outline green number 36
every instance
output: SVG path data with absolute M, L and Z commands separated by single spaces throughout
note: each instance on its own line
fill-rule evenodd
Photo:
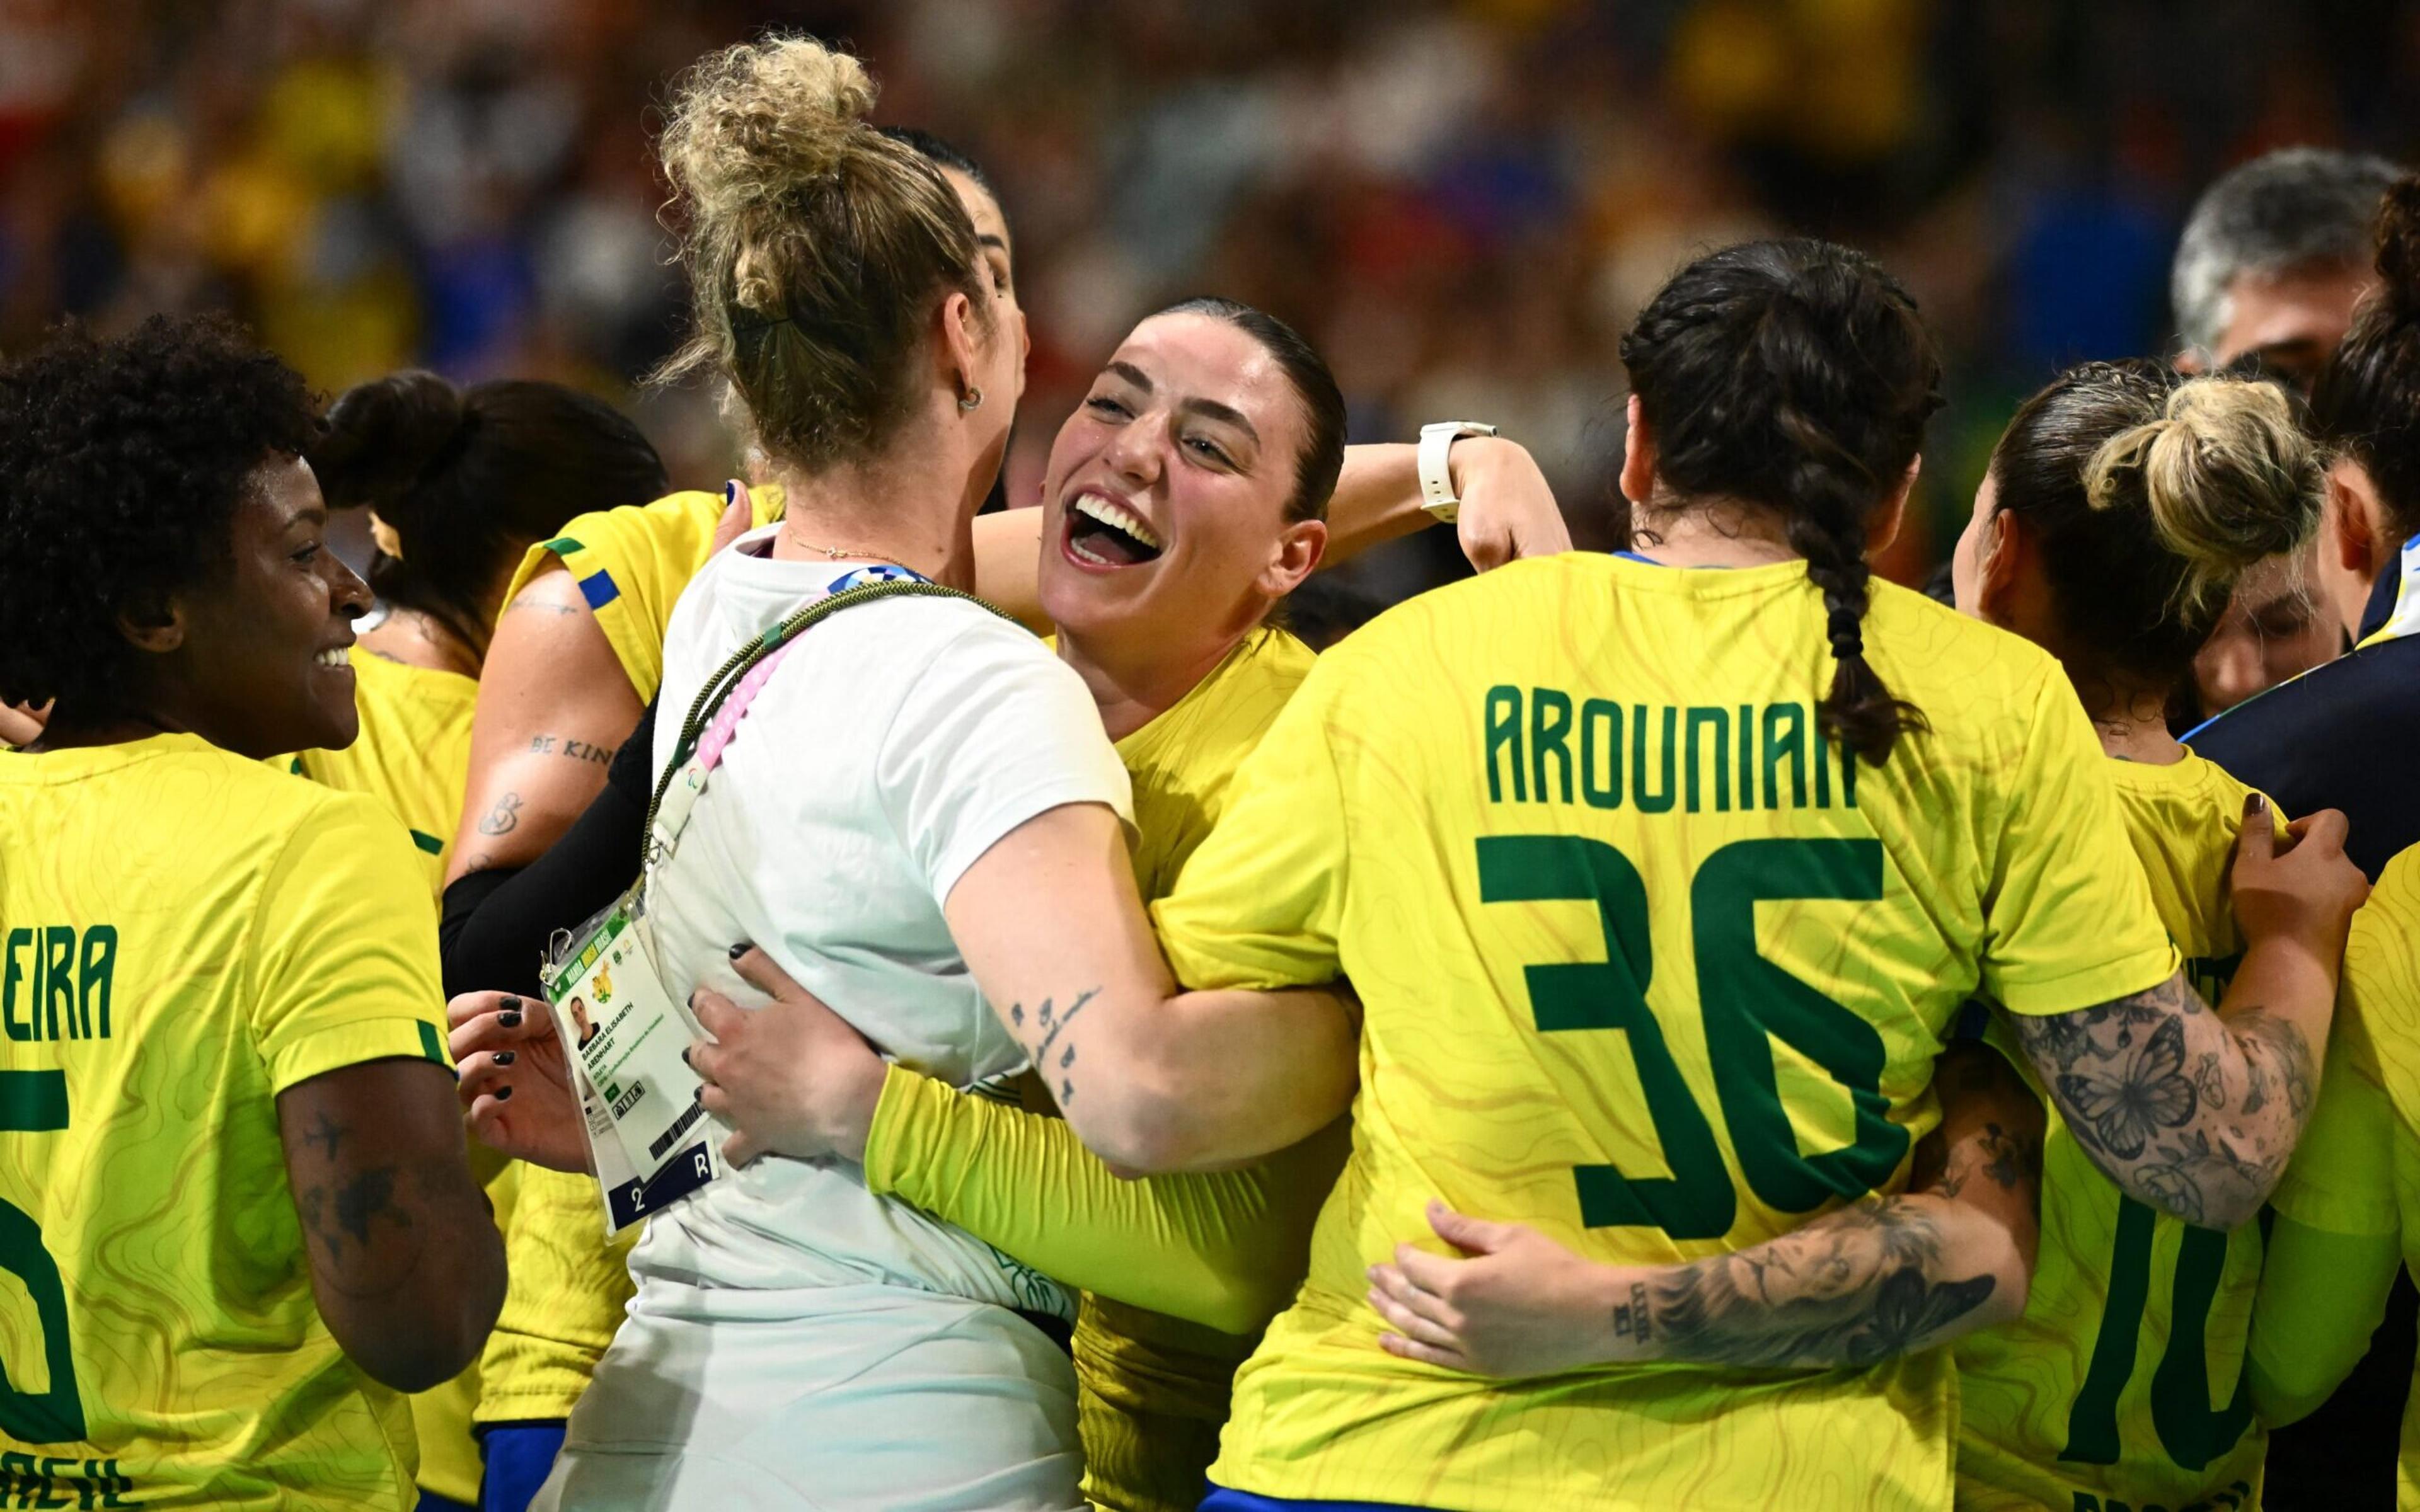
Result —
M 1870 1191 L 1895 1172 L 1909 1145 L 1879 1088 L 1886 1050 L 1875 1026 L 1758 954 L 1754 908 L 1760 902 L 1795 900 L 1872 901 L 1881 897 L 1882 851 L 1877 840 L 1760 839 L 1735 841 L 1708 856 L 1692 881 L 1690 901 L 1699 1007 L 1719 1108 L 1746 1184 L 1759 1200 L 1779 1212 L 1804 1212 Z M 1483 837 L 1477 841 L 1481 902 L 1593 901 L 1607 946 L 1606 962 L 1529 964 L 1524 968 L 1536 1025 L 1544 1032 L 1595 1029 L 1624 1031 L 1670 1177 L 1628 1177 L 1611 1165 L 1574 1168 L 1583 1223 L 1591 1227 L 1653 1224 L 1677 1240 L 1715 1239 L 1730 1231 L 1738 1198 L 1706 1116 L 1680 1072 L 1646 996 L 1653 973 L 1647 893 L 1637 869 L 1619 849 L 1599 840 L 1569 835 Z M 1856 1137 L 1845 1148 L 1812 1156 L 1802 1154 L 1778 1090 L 1771 1042 L 1777 1039 L 1815 1063 L 1850 1093 Z
M 0 1198 L 0 1268 L 17 1276 L 34 1304 L 41 1333 L 49 1389 L 39 1393 L 23 1391 L 9 1379 L 0 1379 L 0 1432 L 25 1443 L 79 1443 L 87 1437 L 85 1417 L 74 1374 L 62 1275 L 34 1219 L 21 1209 Z M 0 1133 L 44 1133 L 67 1129 L 69 1115 L 64 1072 L 53 1070 L 37 1072 L 0 1072 Z

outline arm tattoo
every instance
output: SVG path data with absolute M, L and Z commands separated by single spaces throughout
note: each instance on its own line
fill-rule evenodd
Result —
M 532 737 L 528 750 L 535 754 L 559 754 L 569 759 L 598 764 L 610 764 L 615 751 L 614 747 L 549 734 L 539 734 Z
M 1742 1367 L 1864 1366 L 1922 1347 L 1990 1299 L 1997 1283 L 1990 1273 L 1963 1278 L 1939 1278 L 1945 1246 L 1933 1221 L 1922 1209 L 1896 1196 L 1846 1209 L 1749 1250 L 1719 1256 L 1660 1273 L 1648 1288 L 1634 1287 L 1631 1305 L 1616 1308 L 1615 1332 L 1647 1337 L 1651 1326 L 1661 1328 L 1664 1359 Z M 1642 1304 L 1642 1290 L 1652 1290 L 1652 1321 L 1622 1317 Z
M 392 1262 L 399 1255 L 416 1260 L 416 1247 L 373 1237 L 383 1230 L 413 1228 L 410 1212 L 397 1201 L 399 1171 L 392 1165 L 333 1173 L 329 1180 L 307 1187 L 299 1195 L 298 1209 L 308 1230 L 325 1251 L 327 1262 L 319 1269 L 339 1289 L 352 1295 L 373 1295 L 389 1290 L 401 1279 Z
M 508 792 L 498 798 L 488 813 L 480 819 L 476 827 L 479 834 L 493 837 L 503 836 L 516 828 L 519 823 L 518 812 L 524 803 L 517 792 Z
M 1021 1003 L 1012 1003 L 1009 1011 L 1010 1026 L 1021 1042 L 1027 1043 L 1035 1070 L 1040 1072 L 1063 1107 L 1075 1096 L 1072 1074 L 1077 1059 L 1077 1047 L 1071 1039 L 1062 1045 L 1072 1024 L 1087 1005 L 1100 994 L 1096 986 L 1080 993 L 1063 1010 L 1055 1008 L 1055 998 L 1046 998 L 1030 1013 Z M 1030 1036 L 1039 1034 L 1037 1043 Z
M 533 609 L 559 615 L 567 615 L 578 612 L 573 606 L 552 602 L 540 595 L 536 588 L 533 587 L 515 596 L 505 607 L 505 612 L 525 609 Z
M 344 1127 L 334 1122 L 323 1110 L 317 1115 L 314 1126 L 302 1135 L 305 1144 L 324 1149 L 325 1158 L 334 1162 L 341 1141 L 347 1132 Z
M 2013 1191 L 2025 1182 L 2039 1183 L 2041 1178 L 2042 1153 L 2040 1141 L 2036 1137 L 2013 1135 L 2004 1131 L 1998 1123 L 1990 1123 L 1981 1141 L 1982 1152 L 1990 1158 L 1979 1168 L 2004 1191 Z M 1946 1189 L 1943 1195 L 1955 1195 L 1955 1186 Z
M 1616 1305 L 1614 1319 L 1615 1336 L 1636 1338 L 1643 1344 L 1651 1338 L 1651 1309 L 1648 1285 L 1644 1281 L 1633 1283 L 1629 1289 L 1627 1302 Z
M 2040 1017 L 2010 1014 L 2013 1027 L 2074 1135 L 2097 1166 L 2126 1193 L 2189 1223 L 2226 1227 L 2247 1220 L 2267 1197 L 2298 1139 L 2313 1097 L 2311 1050 L 2298 1026 L 2258 1007 L 2241 1008 L 2221 1018 L 2178 976 L 2151 990 L 2075 1012 Z

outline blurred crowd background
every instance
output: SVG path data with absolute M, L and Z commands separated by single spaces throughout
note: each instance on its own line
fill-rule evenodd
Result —
M 903 0 L 796 5 L 563 0 L 0 0 L 0 348 L 26 344 L 65 312 L 115 330 L 151 311 L 230 307 L 326 390 L 412 363 L 465 380 L 510 374 L 575 381 L 629 403 L 685 485 L 710 487 L 735 462 L 703 396 L 636 389 L 678 326 L 648 137 L 667 79 L 700 53 L 775 25 L 849 41 L 885 86 L 878 118 L 939 131 L 986 164 L 1008 208 L 1035 351 L 1007 488 L 1030 499 L 1051 431 L 1126 324 L 1174 295 L 1211 290 L 1259 303 L 1300 325 L 1328 354 L 1353 404 L 1355 440 L 1409 439 L 1423 419 L 1489 419 L 1533 448 L 1588 544 L 1603 542 L 1621 430 L 1616 338 L 1639 301 L 1694 248 L 1783 227 L 1866 245 L 1913 284 L 1950 353 L 1953 404 L 1932 438 L 1918 518 L 1888 565 L 1912 579 L 1948 549 L 1989 447 L 2014 402 L 2065 361 L 2167 347 L 2166 263 L 2192 196 L 2226 164 L 2301 141 L 2412 155 L 2420 117 L 2420 6 L 2316 0 Z M 1435 568 L 1436 541 L 1372 564 L 1353 591 L 1386 597 Z

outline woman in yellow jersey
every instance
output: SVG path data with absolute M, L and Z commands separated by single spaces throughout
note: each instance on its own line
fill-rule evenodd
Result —
M 366 588 L 323 545 L 327 511 L 304 455 L 317 428 L 301 378 L 221 323 L 158 320 L 106 345 L 69 333 L 0 372 L 0 699 L 57 701 L 30 749 L 0 757 L 0 1227 L 7 1229 L 8 1336 L 27 1348 L 0 1384 L 0 1481 L 25 1505 L 410 1508 L 415 1455 L 401 1393 L 433 1386 L 473 1359 L 503 1295 L 503 1254 L 458 1134 L 438 1002 L 432 913 L 403 829 L 371 799 L 299 782 L 260 764 L 275 752 L 348 744 L 357 724 L 349 622 L 369 607 Z
M 786 971 L 815 989 L 861 988 L 867 1026 L 911 1064 L 960 1085 L 1047 1061 L 1064 1104 L 1077 1072 L 1053 1032 L 1091 1021 L 1077 997 L 1033 991 L 1032 972 L 1063 966 L 1029 914 L 1068 873 L 1119 889 L 1139 920 L 1123 834 L 1131 792 L 1082 679 L 1027 632 L 966 596 L 929 594 L 853 607 L 794 640 L 777 674 L 759 679 L 677 845 L 651 866 L 645 918 L 656 964 L 674 992 L 736 983 L 726 942 L 753 938 Z M 861 123 L 873 90 L 857 63 L 804 39 L 774 39 L 711 56 L 682 82 L 670 111 L 663 157 L 686 213 L 695 329 L 682 358 L 727 380 L 786 496 L 783 518 L 714 556 L 680 597 L 663 645 L 663 702 L 684 709 L 734 646 L 867 568 L 968 582 L 971 519 L 1002 446 L 1022 345 L 996 303 L 970 217 L 930 162 Z M 1072 1507 L 1078 1504 L 1073 1368 L 1019 1311 L 1073 1309 L 1062 1289 L 955 1228 L 870 1193 L 849 1165 L 767 1157 L 656 1213 L 630 1257 L 637 1295 L 577 1410 L 539 1506 L 627 1505 L 786 1494 L 828 1507 Z M 1341 1112 L 1347 1082 L 1329 1057 L 1282 1053 L 1331 1042 L 1345 1011 L 1333 994 L 1173 995 L 1164 977 L 1117 1011 L 1279 1050 L 1236 1093 L 1288 1110 L 1256 1119 L 1272 1150 L 1306 1139 Z M 484 1138 L 564 1167 L 585 1161 L 579 1128 L 541 1118 L 561 1051 L 513 1004 L 484 995 L 458 1001 L 466 1103 Z M 1211 394 L 1187 405 L 1178 455 L 1229 499 L 1269 471 L 1295 471 L 1312 419 L 1286 405 L 1261 418 Z M 1286 552 L 1307 568 L 1325 530 L 1309 520 L 1286 534 Z M 1342 437 L 1303 485 L 1312 500 L 1333 487 Z M 1105 1135 L 1126 1117 L 1104 1080 Z M 658 729 L 657 764 L 669 760 L 673 731 Z
M 653 501 L 667 489 L 660 459 L 637 427 L 604 401 L 554 383 L 496 380 L 460 390 L 433 373 L 407 372 L 357 386 L 336 399 L 310 459 L 332 508 L 367 507 L 378 549 L 367 578 L 388 612 L 361 638 L 353 657 L 364 733 L 349 748 L 307 751 L 295 759 L 302 773 L 330 786 L 373 794 L 393 808 L 426 857 L 433 894 L 439 889 L 462 808 L 473 701 L 504 587 L 527 550 L 584 511 Z
M 1567 557 L 1516 565 L 1402 606 L 1322 659 L 1240 774 L 1227 810 L 1155 917 L 1175 974 L 1196 986 L 1279 987 L 1350 975 L 1363 1005 L 1352 1156 L 1314 1233 L 1311 1279 L 1239 1375 L 1210 1505 L 1249 1508 L 1320 1500 L 1495 1510 L 1580 1499 L 1605 1506 L 1940 1506 L 1951 1498 L 1952 1388 L 1939 1350 L 1860 1369 L 1799 1372 L 1801 1335 L 1732 1308 L 1662 1315 L 1644 1288 L 1611 1311 L 1617 1337 L 1647 1331 L 1673 1364 L 1486 1381 L 1387 1353 L 1363 1277 L 1404 1242 L 1433 1248 L 1426 1202 L 1525 1224 L 1597 1262 L 1668 1265 L 1750 1247 L 1906 1182 L 1909 1148 L 1933 1122 L 1932 1067 L 1960 1003 L 1978 991 L 1997 1003 L 2066 1117 L 2126 1106 L 2076 1134 L 2129 1196 L 2224 1227 L 2250 1218 L 2301 1132 L 2294 1100 L 2249 1095 L 2313 1073 L 2341 929 L 2361 887 L 2324 826 L 2282 856 L 2248 845 L 2234 880 L 2248 947 L 2226 1011 L 2211 1014 L 2184 979 L 2119 824 L 2105 763 L 2058 664 L 2035 647 L 1868 577 L 1866 544 L 1887 535 L 1910 483 L 1938 368 L 1908 296 L 1863 256 L 1819 241 L 1729 248 L 1687 267 L 1645 309 L 1622 347 L 1634 388 L 1624 479 L 1645 560 Z M 1857 1276 L 1880 1342 L 1926 1335 L 1989 1298 L 1988 1273 L 1930 1281 L 1877 1267 Z M 1204 1080 L 1150 1061 L 1160 1108 L 1199 1147 Z M 2210 1079 L 2188 1099 L 2160 1078 L 2170 1046 Z
M 2290 570 L 2316 530 L 2326 484 L 2320 453 L 2298 429 L 2284 391 L 2266 381 L 2180 378 L 2160 363 L 2077 367 L 2026 403 L 1998 444 L 1955 561 L 1960 607 L 2034 640 L 2061 660 L 2113 764 L 2121 818 L 2149 882 L 2160 918 L 2203 997 L 2219 998 L 2244 947 L 2226 892 L 2231 854 L 2245 815 L 2267 810 L 2253 791 L 2173 739 L 2165 714 L 2242 579 L 2257 570 Z M 1960 1505 L 2257 1505 L 2266 1438 L 2254 1425 L 2242 1370 L 2262 1239 L 2256 1224 L 2226 1233 L 2188 1226 L 2119 1191 L 2096 1166 L 2067 1119 L 2077 1115 L 2110 1128 L 2127 1110 L 2095 1095 L 2056 1116 L 2045 1148 L 2042 1251 L 2024 1320 L 1961 1343 Z M 2289 1082 L 2264 1090 L 2289 1103 L 2311 1088 Z M 2174 1068 L 2208 1097 L 2200 1062 Z
M 2272 1428 L 2298 1422 L 2322 1405 L 2360 1363 L 2380 1322 L 2396 1273 L 2420 1253 L 2420 975 L 2414 968 L 2415 916 L 2420 916 L 2420 854 L 2406 848 L 2385 865 L 2369 905 L 2356 918 L 2346 961 L 2339 1033 L 2305 1145 L 2277 1193 L 2253 1330 L 2250 1373 L 2254 1409 Z M 2326 555 L 2341 551 L 2347 576 L 2359 556 L 2382 559 L 2364 650 L 2341 664 L 2349 670 L 2410 631 L 2413 597 L 2409 585 L 2420 572 L 2420 183 L 2407 178 L 2391 190 L 2380 224 L 2380 286 L 2324 370 L 2312 394 L 2313 429 L 2336 451 Z M 2420 1507 L 2420 1391 L 2405 1397 L 2397 1475 L 2398 1506 Z M 2389 783 L 2405 780 L 2399 748 L 2365 749 Z M 2357 584 L 2347 583 L 2343 603 L 2350 620 L 2362 607 Z M 2386 548 L 2403 540 L 2399 574 Z
M 2115 765 L 2120 817 L 2149 878 L 2160 917 L 2201 994 L 2221 994 L 2242 947 L 2226 892 L 2229 863 L 2252 793 L 2169 735 L 2164 715 L 2240 579 L 2257 566 L 2294 560 L 2316 528 L 2324 481 L 2317 448 L 2297 430 L 2283 391 L 2263 381 L 2183 378 L 2156 363 L 2076 367 L 2025 403 L 1998 444 L 1953 565 L 1960 608 L 2024 635 L 2057 656 Z M 2045 1145 L 2040 1255 L 2019 1323 L 1961 1338 L 1958 1502 L 1962 1507 L 2257 1505 L 2263 1444 L 2240 1379 L 2261 1251 L 2257 1228 L 2195 1229 L 2119 1193 L 2055 1119 Z M 1411 1250 L 1381 1273 L 1381 1310 L 1415 1338 L 1419 1357 L 1513 1374 L 1625 1357 L 1606 1333 L 1607 1300 L 1644 1280 L 1659 1317 L 1707 1307 L 1707 1297 L 1807 1317 L 1814 1302 L 1793 1280 L 1817 1274 L 1801 1252 L 1825 1238 L 1821 1222 L 1788 1238 L 1668 1275 L 1585 1263 L 1521 1225 L 1481 1225 L 1481 1260 L 1437 1260 Z M 1931 1220 L 1952 1242 L 1972 1218 L 1951 1210 Z M 1839 1305 L 1838 1273 L 1823 1277 L 1823 1299 Z M 2104 1120 L 2122 1113 L 2105 1101 L 2088 1110 Z M 1472 1226 L 1447 1214 L 1445 1238 Z
M 678 493 L 648 506 L 585 515 L 529 553 L 514 581 L 483 681 L 471 782 L 445 911 L 447 978 L 457 991 L 497 986 L 502 964 L 526 976 L 524 930 L 490 928 L 476 911 L 509 885 L 511 871 L 539 857 L 598 791 L 604 768 L 558 753 L 608 748 L 624 737 L 660 678 L 662 632 L 675 600 L 719 538 L 779 518 L 783 491 L 775 482 L 735 494 Z M 481 1419 L 490 1472 L 490 1506 L 517 1512 L 543 1476 L 556 1434 L 618 1321 L 629 1290 L 622 1243 L 598 1245 L 594 1196 L 582 1180 L 527 1170 L 508 1242 L 514 1281 L 485 1363 Z M 1513 440 L 1475 435 L 1450 447 L 1447 482 L 1460 507 L 1431 510 L 1411 445 L 1349 447 L 1330 516 L 1329 563 L 1436 518 L 1453 522 L 1475 565 L 1569 546 L 1536 463 Z M 1036 597 L 1036 563 L 1058 553 L 1039 509 L 978 517 L 973 541 L 977 589 L 1038 628 L 1049 622 Z M 972 221 L 1002 317 L 1022 328 L 1013 274 L 1013 239 L 980 169 L 963 154 L 926 133 L 883 129 L 939 165 Z M 600 906 L 628 875 L 613 871 L 589 906 Z M 1156 763 L 1182 786 L 1208 779 Z
M 549 382 L 502 379 L 461 390 L 432 373 L 407 372 L 354 387 L 336 400 L 308 457 L 332 508 L 368 508 L 378 549 L 368 578 L 388 613 L 350 652 L 361 733 L 349 748 L 305 751 L 294 759 L 295 770 L 327 786 L 376 796 L 403 823 L 421 856 L 433 896 L 443 879 L 446 848 L 460 818 L 478 677 L 506 583 L 528 549 L 588 509 L 647 502 L 665 492 L 666 479 L 655 449 L 628 419 L 597 397 Z M 471 1432 L 480 1379 L 476 1365 L 441 1388 L 412 1398 L 422 1460 L 418 1481 L 430 1509 L 471 1504 L 479 1497 L 482 1458 Z M 509 1229 L 518 1171 L 505 1165 L 486 1181 L 500 1224 Z M 605 754 L 573 751 L 593 764 Z

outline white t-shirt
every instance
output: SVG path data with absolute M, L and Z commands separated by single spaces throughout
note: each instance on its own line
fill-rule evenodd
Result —
M 1019 1069 L 1026 1058 L 978 989 L 949 932 L 942 905 L 960 875 L 996 841 L 1035 815 L 1066 803 L 1101 802 L 1131 823 L 1129 782 L 1082 681 L 1027 630 L 980 607 L 952 599 L 905 598 L 850 608 L 805 631 L 749 707 L 669 860 L 651 882 L 647 905 L 668 987 L 679 995 L 708 985 L 745 1004 L 757 997 L 729 967 L 728 947 L 750 941 L 900 1064 L 958 1087 Z M 1062 1289 L 953 1226 L 864 1190 L 861 1167 L 844 1161 L 767 1158 L 655 1216 L 632 1257 L 632 1271 L 716 1290 L 769 1291 L 885 1283 L 1042 1311 L 1064 1308 Z M 760 631 L 825 592 L 849 569 L 754 555 L 769 528 L 716 555 L 685 590 L 669 623 L 653 761 L 659 776 L 704 680 Z M 762 1295 L 723 1304 L 781 1312 L 787 1304 Z

